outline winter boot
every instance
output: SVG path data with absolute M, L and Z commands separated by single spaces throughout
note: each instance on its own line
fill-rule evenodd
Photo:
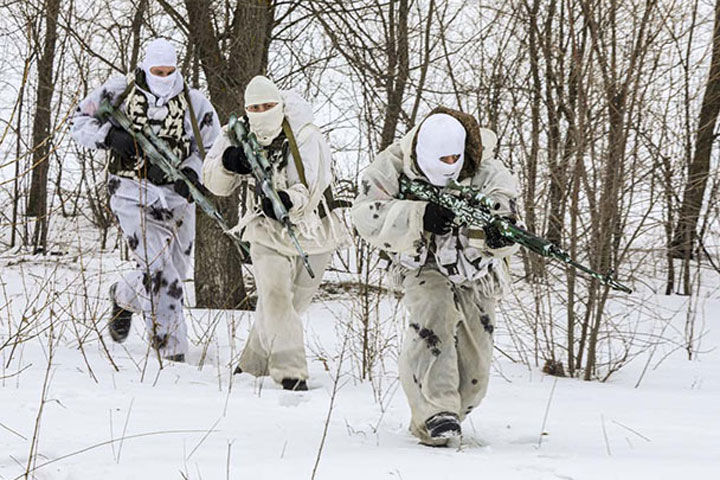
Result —
M 132 312 L 124 309 L 117 304 L 115 300 L 115 294 L 118 283 L 114 283 L 109 290 L 109 296 L 112 304 L 111 315 L 108 326 L 109 334 L 114 342 L 121 343 L 125 341 L 129 334 L 132 317 Z
M 163 334 L 159 335 L 157 334 L 153 336 L 151 344 L 152 344 L 152 348 L 159 351 L 167 346 L 168 338 L 167 334 Z M 181 353 L 182 354 L 176 354 L 165 356 L 163 358 L 170 361 L 180 363 L 185 363 L 185 355 Z
M 297 391 L 307 391 L 308 389 L 306 381 L 307 380 L 303 380 L 291 378 L 284 378 L 281 382 L 284 390 Z
M 448 440 L 455 438 L 460 437 L 461 433 L 461 426 L 457 415 L 450 412 L 440 412 L 427 419 L 425 425 L 431 440 L 430 444 L 434 446 L 439 446 L 447 444 Z

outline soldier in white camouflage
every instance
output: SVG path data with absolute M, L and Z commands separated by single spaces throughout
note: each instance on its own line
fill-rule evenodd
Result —
M 158 39 L 148 44 L 142 64 L 128 75 L 111 78 L 81 102 L 72 120 L 72 136 L 80 145 L 93 149 L 109 150 L 108 181 L 109 205 L 117 219 L 137 267 L 110 287 L 112 310 L 108 329 L 113 341 L 122 342 L 129 336 L 132 314 L 140 314 L 144 318 L 152 347 L 164 358 L 175 361 L 184 361 L 188 349 L 187 330 L 183 313 L 184 283 L 190 262 L 195 229 L 195 207 L 186 184 L 180 181 L 172 183 L 160 169 L 147 159 L 130 134 L 111 121 L 103 121 L 97 117 L 98 106 L 105 98 L 123 110 L 139 131 L 148 124 L 182 161 L 181 171 L 198 185 L 202 165 L 201 152 L 211 147 L 220 130 L 220 125 L 214 108 L 201 92 L 187 87 L 179 71 L 174 47 L 166 40 Z
M 255 189 L 250 163 L 242 148 L 233 145 L 227 126 L 210 151 L 203 167 L 203 180 L 208 189 L 217 195 L 231 195 L 244 182 L 249 182 L 248 195 L 241 200 L 247 209 L 235 229 L 249 245 L 258 297 L 254 323 L 235 372 L 250 374 L 259 377 L 268 375 L 286 390 L 307 391 L 308 370 L 301 316 L 309 306 L 334 251 L 348 244 L 348 233 L 332 194 L 333 176 L 331 151 L 327 139 L 314 122 L 312 106 L 293 90 L 280 90 L 268 77 L 256 76 L 249 82 L 244 95 L 245 111 L 239 120 L 253 133 L 272 167 L 273 186 L 289 215 L 301 247 L 306 253 L 315 277 L 310 278 L 284 226 L 278 221 L 270 201 L 253 193 Z
M 404 291 L 404 303 L 409 313 L 409 322 L 399 363 L 400 380 L 411 407 L 411 431 L 424 444 L 440 446 L 461 435 L 461 422 L 480 402 L 486 393 L 492 356 L 496 303 L 509 283 L 508 258 L 519 247 L 508 242 L 490 228 L 475 230 L 455 225 L 453 212 L 441 206 L 405 197 L 400 190 L 400 179 L 420 180 L 441 188 L 451 181 L 476 187 L 495 202 L 496 214 L 514 218 L 517 180 L 493 155 L 497 139 L 492 131 L 480 128 L 472 116 L 440 107 L 403 137 L 378 155 L 374 162 L 365 170 L 352 212 L 354 225 L 361 236 L 390 255 L 394 279 Z

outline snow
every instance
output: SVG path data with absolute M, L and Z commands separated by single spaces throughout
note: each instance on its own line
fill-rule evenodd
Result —
M 45 383 L 47 388 L 38 430 L 34 470 L 36 479 L 139 479 L 162 478 L 215 479 L 310 479 L 322 444 L 315 479 L 443 479 L 472 478 L 515 479 L 716 479 L 720 468 L 720 354 L 717 349 L 720 334 L 711 316 L 720 310 L 719 299 L 704 299 L 703 306 L 708 317 L 703 333 L 701 352 L 691 361 L 683 348 L 662 346 L 646 353 L 602 383 L 552 377 L 496 354 L 488 396 L 463 424 L 464 436 L 459 448 L 432 448 L 419 445 L 408 431 L 409 409 L 395 376 L 398 339 L 387 349 L 383 365 L 375 364 L 373 381 L 360 381 L 355 330 L 356 301 L 350 293 L 319 296 L 305 317 L 311 376 L 308 393 L 285 392 L 270 380 L 230 374 L 247 335 L 252 313 L 188 309 L 192 345 L 187 364 L 165 364 L 163 369 L 147 347 L 142 323 L 136 319 L 129 340 L 121 346 L 105 340 L 116 371 L 93 330 L 93 318 L 101 329 L 108 305 L 104 293 L 118 272 L 129 266 L 116 260 L 117 254 L 65 256 L 45 259 L 6 253 L 0 259 L 0 479 L 24 478 Z M 685 298 L 646 294 L 644 303 L 672 313 L 670 331 L 683 332 Z M 403 331 L 404 313 L 394 314 L 397 300 L 387 295 L 379 311 L 385 335 Z M 504 351 L 511 351 L 504 325 L 512 318 L 500 315 L 497 338 Z M 24 342 L 13 346 L 4 344 L 25 324 Z M 325 280 L 338 280 L 338 274 L 328 273 Z M 327 438 L 321 443 L 329 412 Z

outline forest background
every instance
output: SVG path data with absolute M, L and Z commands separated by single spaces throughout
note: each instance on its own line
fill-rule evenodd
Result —
M 0 342 L 4 370 L 10 368 L 19 345 L 30 340 L 53 338 L 55 300 L 59 265 L 83 266 L 99 256 L 127 261 L 127 250 L 107 206 L 105 153 L 79 148 L 69 136 L 69 120 L 81 99 L 112 76 L 128 73 L 142 58 L 143 47 L 153 38 L 166 37 L 176 45 L 185 80 L 209 96 L 223 121 L 242 108 L 242 93 L 249 78 L 265 72 L 283 88 L 295 89 L 313 104 L 317 123 L 332 142 L 339 195 L 352 199 L 364 167 L 436 106 L 443 105 L 470 113 L 499 136 L 496 156 L 518 175 L 522 191 L 520 210 L 527 229 L 563 245 L 578 260 L 601 272 L 612 271 L 635 290 L 631 296 L 615 292 L 568 269 L 522 251 L 512 266 L 515 288 L 503 312 L 508 346 L 499 354 L 518 364 L 557 375 L 605 381 L 629 363 L 681 351 L 688 361 L 702 355 L 708 303 L 720 298 L 720 178 L 716 135 L 720 98 L 720 3 L 700 0 L 512 0 L 504 2 L 437 0 L 305 0 L 301 1 L 173 0 L 3 0 L 0 7 L 0 248 L 4 278 L 23 264 L 44 266 L 32 288 L 26 288 L 22 314 L 11 308 L 7 292 L 0 311 L 7 311 Z M 354 235 L 354 247 L 334 256 L 334 278 L 323 287 L 326 295 L 346 294 L 350 300 L 348 336 L 358 379 L 374 381 L 397 353 L 401 334 L 388 334 L 396 315 L 383 309 L 384 301 L 395 296 L 384 275 L 379 252 Z M 204 216 L 197 225 L 192 307 L 210 309 L 244 308 L 252 294 L 252 279 L 232 246 Z M 81 343 L 100 337 L 103 315 L 102 292 L 90 292 L 90 284 L 77 298 L 76 335 Z M 237 218 L 237 197 L 214 199 L 232 224 Z M 671 308 L 659 307 L 662 296 L 680 298 Z M 199 335 L 204 357 L 210 336 Z

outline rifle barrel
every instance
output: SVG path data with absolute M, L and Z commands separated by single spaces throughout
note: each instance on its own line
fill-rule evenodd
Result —
M 483 227 L 492 224 L 496 225 L 501 235 L 510 240 L 543 257 L 555 259 L 584 272 L 593 278 L 612 288 L 630 294 L 632 290 L 615 279 L 612 271 L 604 275 L 585 266 L 572 259 L 566 251 L 548 240 L 537 236 L 526 230 L 491 212 L 489 205 L 493 204 L 487 197 L 474 189 L 458 185 L 451 185 L 444 191 L 434 186 L 418 180 L 411 180 L 403 175 L 400 180 L 400 188 L 401 194 L 407 197 L 409 195 L 415 199 L 435 203 L 453 211 L 461 224 Z M 449 192 L 457 192 L 458 195 Z

